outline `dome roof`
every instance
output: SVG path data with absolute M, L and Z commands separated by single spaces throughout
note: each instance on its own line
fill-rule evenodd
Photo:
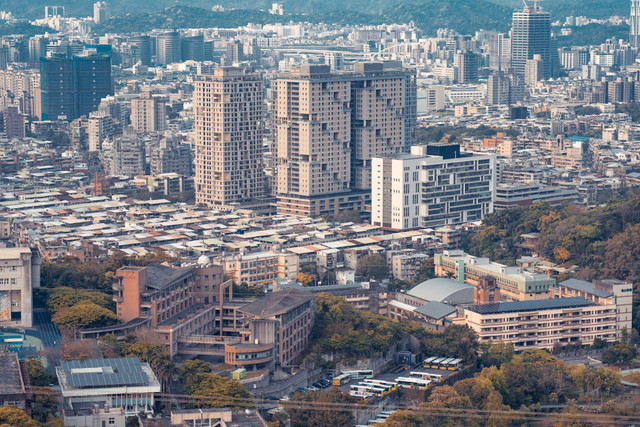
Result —
M 198 258 L 197 263 L 200 265 L 206 265 L 211 263 L 211 261 L 209 257 L 203 254 Z

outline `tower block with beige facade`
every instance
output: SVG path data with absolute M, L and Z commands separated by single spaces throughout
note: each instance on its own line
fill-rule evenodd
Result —
M 194 96 L 195 136 L 195 180 L 196 202 L 212 206 L 228 207 L 264 197 L 264 175 L 262 162 L 264 125 L 263 110 L 263 81 L 259 75 L 238 67 L 223 67 L 215 70 L 213 75 L 198 75 L 195 83 Z
M 395 62 L 357 63 L 352 72 L 332 72 L 327 65 L 305 65 L 280 76 L 272 82 L 276 156 L 276 179 L 275 192 L 278 199 L 278 210 L 282 213 L 310 216 L 329 215 L 346 210 L 362 211 L 370 199 L 372 157 L 408 152 L 415 139 L 416 117 L 416 96 L 415 73 L 403 69 L 400 63 Z
M 330 66 L 320 65 L 314 66 L 304 65 L 297 71 L 273 81 L 273 118 L 276 128 L 277 180 L 275 188 L 278 199 L 278 212 L 310 216 L 339 211 L 348 197 L 351 178 L 351 152 L 350 148 L 351 132 L 351 83 L 349 79 L 330 73 Z

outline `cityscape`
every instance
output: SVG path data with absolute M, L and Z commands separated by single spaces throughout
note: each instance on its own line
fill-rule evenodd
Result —
M 640 425 L 640 0 L 404 0 L 338 1 L 156 0 L 57 2 L 0 0 L 0 427 L 254 427 L 601 426 Z

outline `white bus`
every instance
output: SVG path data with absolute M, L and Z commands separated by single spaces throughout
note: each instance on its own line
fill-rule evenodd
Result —
M 386 381 L 382 380 L 370 379 L 365 379 L 363 383 L 369 384 L 381 387 L 383 387 L 389 391 L 392 391 L 396 389 L 398 384 L 395 382 Z
M 438 357 L 433 357 L 433 356 L 428 358 L 423 361 L 423 367 L 425 368 L 429 368 L 431 367 L 431 363 Z
M 396 380 L 399 386 L 405 388 L 413 389 L 424 390 L 428 388 L 431 381 L 427 379 L 425 379 L 414 377 L 398 377 Z
M 354 397 L 368 398 L 374 395 L 370 392 L 371 388 L 370 386 L 362 385 L 351 385 L 350 388 L 349 394 Z
M 368 379 L 373 378 L 373 370 L 354 370 L 352 371 L 343 371 L 340 373 L 344 374 L 348 374 L 353 379 Z
M 439 382 L 442 380 L 443 374 L 424 372 L 410 372 L 410 377 L 412 377 L 429 380 L 433 382 Z

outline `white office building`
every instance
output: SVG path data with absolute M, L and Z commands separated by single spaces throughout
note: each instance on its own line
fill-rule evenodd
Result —
M 402 154 L 373 158 L 372 191 L 372 224 L 394 230 L 400 230 L 421 227 L 437 227 L 481 220 L 487 214 L 492 212 L 496 181 L 495 176 L 496 164 L 495 157 L 491 155 L 473 155 L 462 153 L 458 144 L 436 144 L 427 146 L 413 146 L 410 154 Z

